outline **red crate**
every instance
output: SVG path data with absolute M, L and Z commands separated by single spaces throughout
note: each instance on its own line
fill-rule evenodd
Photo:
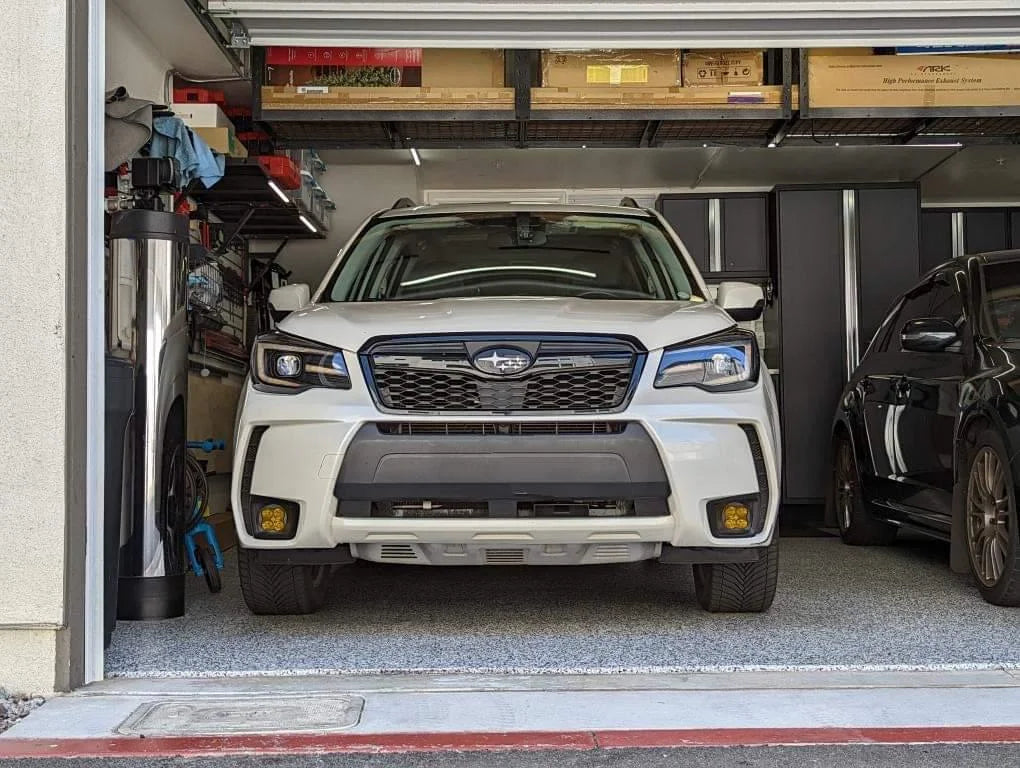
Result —
M 225 105 L 225 93 L 221 90 L 192 87 L 185 88 L 175 88 L 173 91 L 173 99 L 175 103 L 214 103 L 221 106 Z
M 272 137 L 266 132 L 254 130 L 256 131 L 243 131 L 236 134 L 238 140 L 244 144 L 250 155 L 267 155 L 272 153 L 275 147 Z
M 268 175 L 284 189 L 299 189 L 301 185 L 301 178 L 299 169 L 289 157 L 278 155 L 264 155 L 257 158 L 258 162 Z

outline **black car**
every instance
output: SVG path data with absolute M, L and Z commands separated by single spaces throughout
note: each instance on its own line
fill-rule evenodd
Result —
M 889 544 L 902 527 L 950 542 L 953 570 L 972 572 L 985 599 L 999 605 L 1020 606 L 1020 556 L 1017 503 L 1020 479 L 1020 254 L 1019 250 L 965 257 L 933 270 L 894 304 L 842 394 L 834 422 L 829 516 L 837 522 L 844 542 L 855 545 Z

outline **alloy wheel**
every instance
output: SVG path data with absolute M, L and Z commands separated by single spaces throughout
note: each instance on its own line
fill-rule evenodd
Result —
M 835 490 L 836 498 L 836 509 L 841 526 L 844 531 L 849 530 L 852 523 L 853 506 L 856 493 L 856 475 L 850 442 L 843 440 L 839 445 L 836 462 Z
M 979 450 L 971 467 L 967 496 L 966 526 L 969 550 L 975 575 L 986 588 L 996 585 L 1005 571 L 1009 548 L 1009 529 L 1011 513 L 1011 503 L 1008 485 L 1011 480 L 997 453 L 986 445 Z

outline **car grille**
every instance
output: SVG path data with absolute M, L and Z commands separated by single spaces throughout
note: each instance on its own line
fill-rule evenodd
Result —
M 444 338 L 438 339 L 394 339 L 371 344 L 363 354 L 376 399 L 386 409 L 415 412 L 602 412 L 618 410 L 624 405 L 633 384 L 641 352 L 634 344 L 623 339 L 601 337 L 592 339 L 476 337 L 458 339 Z M 476 370 L 471 361 L 475 356 L 492 348 L 509 348 L 526 352 L 533 362 L 524 372 L 501 376 Z

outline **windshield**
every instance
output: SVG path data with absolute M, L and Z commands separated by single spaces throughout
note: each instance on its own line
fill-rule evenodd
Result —
M 986 335 L 1003 340 L 1020 340 L 1020 262 L 1000 262 L 984 265 L 982 269 L 984 288 L 982 302 L 982 312 Z
M 703 300 L 695 282 L 669 238 L 655 222 L 631 217 L 591 214 L 518 212 L 425 216 L 384 219 L 370 226 L 352 246 L 327 284 L 322 300 L 337 302 L 410 301 L 471 297 L 569 297 L 590 299 L 675 300 Z

